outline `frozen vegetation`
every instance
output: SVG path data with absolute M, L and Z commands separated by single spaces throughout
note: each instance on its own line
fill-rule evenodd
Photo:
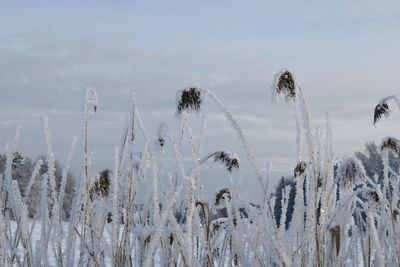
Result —
M 94 89 L 87 89 L 84 101 L 82 147 L 78 147 L 75 139 L 72 143 L 67 162 L 61 167 L 53 154 L 51 133 L 47 119 L 42 120 L 48 154 L 29 164 L 29 176 L 23 182 L 18 175 L 22 170 L 17 151 L 20 128 L 16 129 L 15 137 L 6 147 L 6 155 L 2 158 L 3 168 L 0 191 L 0 266 L 287 266 L 400 266 L 399 166 L 391 162 L 400 154 L 400 141 L 392 137 L 385 138 L 369 157 L 363 154 L 337 160 L 333 154 L 332 131 L 328 115 L 324 127 L 313 129 L 302 90 L 293 74 L 286 69 L 276 73 L 271 89 L 274 100 L 284 99 L 295 114 L 298 165 L 294 166 L 293 176 L 280 187 L 278 194 L 269 195 L 270 169 L 266 174 L 260 170 L 260 165 L 234 116 L 217 96 L 205 89 L 194 87 L 181 90 L 177 95 L 177 118 L 181 121 L 179 129 L 171 129 L 162 122 L 154 136 L 147 134 L 133 96 L 128 121 L 122 136 L 121 144 L 115 148 L 115 157 L 112 169 L 94 173 L 92 169 L 94 158 L 88 145 L 90 129 L 89 113 L 97 111 L 98 97 Z M 246 158 L 242 159 L 228 150 L 203 153 L 205 120 L 196 139 L 191 126 L 191 113 L 207 112 L 202 109 L 204 101 L 211 101 L 219 108 L 234 131 L 245 152 Z M 240 200 L 240 188 L 234 186 L 233 176 L 244 160 L 248 161 L 258 181 L 263 200 L 255 205 Z M 201 165 L 211 161 L 224 167 L 231 182 L 229 186 L 216 189 L 215 200 L 206 202 L 202 197 Z M 390 112 L 388 101 L 399 102 L 394 95 L 381 100 L 375 110 L 374 123 Z M 70 173 L 71 160 L 78 151 L 83 154 L 82 171 L 79 179 L 74 180 Z M 174 151 L 175 165 L 167 170 L 156 154 L 165 150 Z M 189 169 L 182 161 L 182 145 L 190 144 L 193 161 Z M 148 193 L 145 201 L 137 196 L 144 191 Z M 367 161 L 374 167 L 365 166 Z

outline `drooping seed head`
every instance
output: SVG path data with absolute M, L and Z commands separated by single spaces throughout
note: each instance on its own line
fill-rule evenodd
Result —
M 308 163 L 304 161 L 300 161 L 296 166 L 294 169 L 294 178 L 296 178 L 302 175 L 306 170 L 308 166 Z
M 92 201 L 96 198 L 96 196 L 102 197 L 106 197 L 109 195 L 110 181 L 110 177 L 111 171 L 107 169 L 100 172 L 96 179 L 90 187 L 89 192 L 89 196 Z
M 386 137 L 382 140 L 381 147 L 381 151 L 383 151 L 386 149 L 393 152 L 396 156 L 399 156 L 400 154 L 400 140 L 397 139 L 393 137 Z
M 374 126 L 382 117 L 383 116 L 388 117 L 390 113 L 390 110 L 388 105 L 386 101 L 382 101 L 375 107 L 374 114 Z
M 345 158 L 340 164 L 338 170 L 339 185 L 343 188 L 354 188 L 357 184 L 358 183 L 365 180 L 367 175 L 365 169 L 362 164 L 359 160 L 353 157 L 348 157 L 350 158 Z
M 224 200 L 226 199 L 230 201 L 231 199 L 231 193 L 229 189 L 228 188 L 224 188 L 217 192 L 215 201 L 215 205 L 217 206 L 221 204 L 222 200 Z
M 223 163 L 228 171 L 231 172 L 232 172 L 233 169 L 239 169 L 239 160 L 238 156 L 232 153 L 224 151 L 218 151 L 220 152 L 216 152 L 214 156 L 214 161 Z
M 177 113 L 180 114 L 184 111 L 197 113 L 201 110 L 202 96 L 202 94 L 198 87 L 191 87 L 189 88 L 183 89 L 182 91 L 178 92 L 178 98 Z
M 296 101 L 297 89 L 297 83 L 295 78 L 293 74 L 289 71 L 284 69 L 280 71 L 275 75 L 272 87 L 272 95 L 276 98 L 274 99 L 278 100 L 278 97 L 285 97 L 286 101 L 289 103 L 293 103 Z

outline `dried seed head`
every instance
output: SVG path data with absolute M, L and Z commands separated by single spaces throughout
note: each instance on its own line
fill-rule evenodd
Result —
M 382 140 L 381 149 L 381 151 L 388 149 L 388 150 L 393 152 L 396 156 L 400 155 L 400 140 L 397 139 L 392 137 L 387 137 Z
M 195 87 L 191 87 L 180 91 L 179 96 L 177 108 L 177 113 L 179 114 L 183 112 L 183 111 L 192 112 L 199 112 L 201 108 L 202 99 L 202 95 L 200 90 Z
M 308 166 L 307 162 L 303 161 L 300 161 L 296 166 L 294 169 L 294 178 L 296 178 L 302 175 L 306 170 Z
M 97 196 L 103 197 L 107 197 L 109 195 L 110 181 L 110 177 L 111 171 L 107 169 L 102 171 L 101 171 L 94 182 L 90 187 L 89 192 L 90 199 L 93 201 L 96 197 Z
M 295 84 L 293 76 L 289 71 L 285 71 L 280 77 L 278 83 L 278 87 L 277 85 L 279 91 L 283 92 L 287 91 L 287 93 L 292 94 L 294 97 L 295 95 Z
M 231 173 L 234 168 L 236 169 L 239 169 L 239 161 L 238 156 L 229 152 L 221 151 L 215 153 L 214 158 L 214 159 L 217 163 L 218 161 L 224 164 L 227 170 Z
M 388 117 L 390 113 L 390 111 L 388 103 L 389 100 L 393 101 L 397 106 L 400 110 L 400 100 L 394 95 L 390 95 L 380 100 L 378 104 L 375 108 L 374 113 L 374 126 L 378 120 L 384 115 L 384 116 Z
M 12 165 L 12 170 L 14 170 L 21 166 L 24 160 L 24 157 L 17 151 L 16 150 L 13 154 Z
M 339 182 L 341 187 L 346 188 L 354 188 L 358 182 L 363 181 L 364 181 L 366 177 L 366 173 L 364 168 L 362 164 L 358 159 L 351 157 L 343 160 L 339 166 L 338 170 Z
M 217 192 L 215 201 L 215 205 L 217 206 L 221 204 L 222 200 L 226 199 L 231 200 L 231 193 L 229 189 L 228 188 L 225 188 L 221 189 L 221 190 Z
M 280 96 L 281 96 L 285 97 L 286 101 L 290 103 L 291 103 L 295 102 L 296 98 L 297 91 L 296 90 L 297 85 L 296 80 L 294 76 L 290 71 L 286 70 L 282 70 L 276 74 L 274 80 L 272 88 L 272 92 L 276 99 Z
M 388 117 L 390 113 L 390 110 L 388 104 L 387 105 L 386 101 L 382 101 L 375 107 L 374 114 L 374 124 L 375 126 L 376 122 L 382 118 L 382 116 Z

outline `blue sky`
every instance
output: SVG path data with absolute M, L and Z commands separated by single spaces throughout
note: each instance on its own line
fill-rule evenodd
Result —
M 399 67 L 400 63 L 400 4 L 396 1 L 295 1 L 162 1 L 35 1 L 29 2 L 9 1 L 0 8 L 0 130 L 1 147 L 11 140 L 17 124 L 23 123 L 19 150 L 32 157 L 46 151 L 41 121 L 42 116 L 49 116 L 56 156 L 64 162 L 73 135 L 81 137 L 81 111 L 85 87 L 89 85 L 97 89 L 100 98 L 99 113 L 91 117 L 91 150 L 96 152 L 95 169 L 112 168 L 114 146 L 119 144 L 125 116 L 129 108 L 128 98 L 131 92 L 136 93 L 146 126 L 150 134 L 154 133 L 159 122 L 166 121 L 173 130 L 179 124 L 173 114 L 176 90 L 194 85 L 210 89 L 218 95 L 237 118 L 263 166 L 272 161 L 275 177 L 291 172 L 295 161 L 295 131 L 293 115 L 288 105 L 271 103 L 269 89 L 275 72 L 282 68 L 290 68 L 296 75 L 307 99 L 314 126 L 323 123 L 325 112 L 329 112 L 334 126 L 335 153 L 339 157 L 363 148 L 364 142 L 380 139 L 387 135 L 398 136 L 400 116 L 395 112 L 375 128 L 372 124 L 373 107 L 380 98 L 390 94 L 398 94 L 400 82 Z M 232 130 L 212 103 L 207 103 L 204 110 L 208 121 L 205 152 L 218 148 L 234 151 L 244 159 L 244 154 Z M 244 170 L 245 185 L 244 196 L 250 198 L 257 185 L 256 179 Z M 221 187 L 227 180 L 217 181 L 205 178 L 205 183 Z M 210 165 L 204 174 L 208 177 L 221 172 Z M 79 154 L 73 171 L 79 177 Z M 193 124 L 199 123 L 195 117 Z

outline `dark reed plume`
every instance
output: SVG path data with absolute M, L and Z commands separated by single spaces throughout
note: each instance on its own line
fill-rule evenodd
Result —
M 228 188 L 224 188 L 220 190 L 219 190 L 217 194 L 216 193 L 215 205 L 217 206 L 221 204 L 222 200 L 224 200 L 226 198 L 229 200 L 231 200 L 231 193 L 229 189 Z
M 300 161 L 296 166 L 294 169 L 294 178 L 301 176 L 306 170 L 308 166 L 307 162 L 303 161 Z
M 179 114 L 185 111 L 199 112 L 201 109 L 201 105 L 202 101 L 201 92 L 198 88 L 194 87 L 190 87 L 190 88 L 182 90 L 179 97 L 177 108 L 177 113 Z
M 340 185 L 345 188 L 354 188 L 357 182 L 365 180 L 366 176 L 366 173 L 364 168 L 361 162 L 355 158 L 351 157 L 351 158 L 344 159 L 339 166 L 338 171 Z
M 383 115 L 384 116 L 387 117 L 389 115 L 390 111 L 388 104 L 384 101 L 382 102 L 381 102 L 375 107 L 374 114 L 374 126 L 377 122 L 377 121 L 381 119 Z
M 236 156 L 226 152 L 222 151 L 218 152 L 214 155 L 214 161 L 223 163 L 228 171 L 231 172 L 235 167 L 235 169 L 239 169 L 239 161 L 237 157 Z
M 397 106 L 400 110 L 400 102 L 398 98 L 394 95 L 390 95 L 380 100 L 378 104 L 375 108 L 374 113 L 374 124 L 375 126 L 376 122 L 380 120 L 383 116 L 387 117 L 389 116 L 391 111 L 388 104 L 388 101 L 393 101 Z
M 397 139 L 393 137 L 387 137 L 382 140 L 381 148 L 381 152 L 382 151 L 386 149 L 387 149 L 393 152 L 394 154 L 399 155 L 400 155 L 400 140 Z
M 199 164 L 201 165 L 202 164 L 206 161 L 211 158 L 214 158 L 214 161 L 223 163 L 228 171 L 231 172 L 235 169 L 239 169 L 239 159 L 237 155 L 236 154 L 225 151 L 217 151 L 212 153 L 200 160 Z
M 96 179 L 89 189 L 89 196 L 92 201 L 95 199 L 96 195 L 102 197 L 106 197 L 109 195 L 110 183 L 110 177 L 111 171 L 107 169 L 102 171 L 101 171 Z
M 274 80 L 272 90 L 273 88 L 273 94 L 276 96 L 281 95 L 279 96 L 283 96 L 288 100 L 294 102 L 295 102 L 296 98 L 296 93 L 297 95 L 296 88 L 297 84 L 294 76 L 290 71 L 286 70 L 282 70 L 276 74 Z

